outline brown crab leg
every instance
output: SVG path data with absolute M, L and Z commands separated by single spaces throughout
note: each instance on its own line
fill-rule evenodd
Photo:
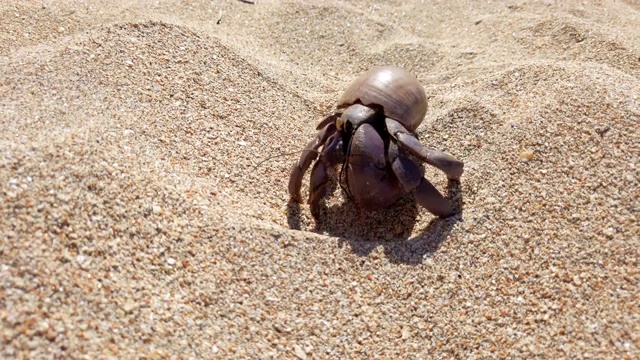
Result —
M 300 203 L 302 202 L 302 198 L 300 192 L 302 181 L 305 173 L 311 164 L 318 156 L 318 150 L 327 140 L 327 139 L 337 131 L 335 124 L 336 115 L 330 115 L 323 119 L 320 124 L 326 124 L 306 146 L 299 159 L 292 168 L 289 180 L 288 189 L 291 198 Z
M 389 146 L 389 157 L 394 174 L 405 191 L 414 191 L 414 198 L 418 204 L 424 207 L 434 215 L 441 217 L 447 217 L 455 213 L 454 204 L 448 199 L 443 196 L 428 180 L 424 178 L 418 165 L 412 160 L 401 154 L 396 144 L 392 142 Z
M 401 124 L 397 121 L 386 117 L 385 122 L 390 135 L 411 154 L 424 162 L 437 168 L 444 172 L 449 179 L 454 180 L 459 180 L 463 172 L 464 163 L 451 155 L 437 150 L 424 147 L 417 138 L 413 135 Z
M 419 186 L 414 190 L 414 197 L 417 203 L 426 208 L 430 212 L 435 215 L 444 218 L 455 214 L 455 208 L 453 203 L 442 195 L 427 179 L 423 178 Z
M 336 156 L 336 152 L 340 147 L 342 140 L 340 133 L 335 133 L 327 139 L 326 144 L 320 154 L 320 159 L 315 163 L 310 176 L 310 193 L 308 201 L 312 215 L 318 219 L 320 208 L 320 202 L 326 195 L 328 179 L 328 170 L 333 166 L 343 161 L 342 156 Z

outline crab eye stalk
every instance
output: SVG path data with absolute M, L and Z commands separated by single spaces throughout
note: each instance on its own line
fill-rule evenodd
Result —
M 337 119 L 335 124 L 337 129 L 337 130 L 341 131 L 343 129 L 344 125 L 344 120 L 340 117 L 338 118 Z

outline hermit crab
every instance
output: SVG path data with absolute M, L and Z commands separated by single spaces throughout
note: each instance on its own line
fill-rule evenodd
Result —
M 312 214 L 317 218 L 320 211 L 320 204 L 328 191 L 329 172 L 341 164 L 339 182 L 349 197 L 361 208 L 368 210 L 376 210 L 390 206 L 405 193 L 412 192 L 416 202 L 438 217 L 448 217 L 455 213 L 455 205 L 446 198 L 425 178 L 422 162 L 442 170 L 450 180 L 459 180 L 463 172 L 463 162 L 444 152 L 424 147 L 417 138 L 415 131 L 424 119 L 427 109 L 427 99 L 424 89 L 415 76 L 400 68 L 392 66 L 380 66 L 372 69 L 359 76 L 346 90 L 338 101 L 336 112 L 324 118 L 317 126 L 318 133 L 307 145 L 291 171 L 288 188 L 292 200 L 302 203 L 301 186 L 305 172 L 315 160 L 310 177 L 310 194 L 308 200 Z

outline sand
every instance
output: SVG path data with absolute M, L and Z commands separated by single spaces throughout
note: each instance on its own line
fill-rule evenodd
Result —
M 263 1 L 49 1 L 0 2 L 0 358 L 149 358 L 364 359 L 373 358 L 640 359 L 640 3 L 636 1 L 461 1 L 295 2 Z M 445 175 L 428 167 L 427 178 L 461 204 L 461 214 L 442 221 L 405 198 L 388 210 L 362 214 L 337 188 L 327 199 L 320 221 L 314 221 L 306 204 L 290 204 L 286 184 L 296 154 L 277 157 L 257 166 L 265 157 L 299 151 L 314 134 L 316 122 L 332 111 L 341 92 L 360 73 L 378 64 L 398 65 L 415 74 L 428 92 L 429 110 L 417 133 L 424 144 L 454 154 L 466 163 L 459 189 L 448 190 Z

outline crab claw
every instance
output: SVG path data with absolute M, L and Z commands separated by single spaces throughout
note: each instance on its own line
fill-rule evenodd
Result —
M 389 146 L 389 156 L 391 163 L 391 167 L 404 191 L 413 191 L 413 195 L 416 202 L 434 215 L 443 218 L 455 214 L 455 205 L 448 199 L 443 196 L 427 179 L 423 177 L 423 173 L 415 160 L 408 157 L 398 147 L 398 145 L 392 142 Z
M 405 149 L 412 155 L 424 162 L 437 168 L 444 172 L 449 179 L 454 180 L 459 180 L 463 172 L 464 163 L 451 155 L 437 150 L 424 147 L 415 136 L 410 133 L 404 126 L 397 121 L 386 117 L 385 121 L 389 134 Z
M 359 205 L 366 209 L 375 209 L 388 206 L 397 200 L 400 194 L 400 190 L 394 176 L 389 176 L 386 166 L 385 146 L 384 142 L 373 126 L 364 123 L 354 132 L 349 150 L 347 176 L 347 184 L 349 191 Z

